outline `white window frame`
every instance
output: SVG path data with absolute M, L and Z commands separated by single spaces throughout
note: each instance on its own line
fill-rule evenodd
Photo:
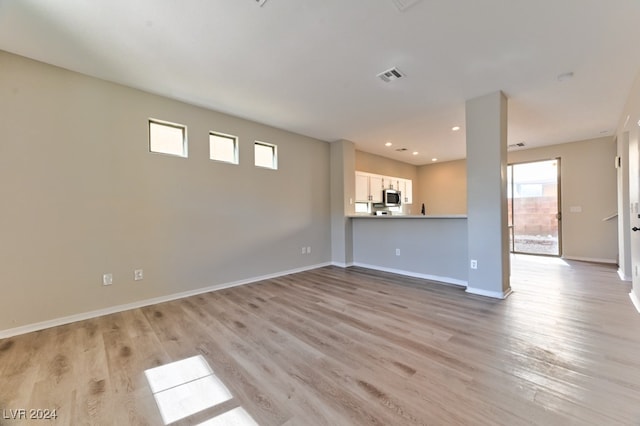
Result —
M 180 124 L 156 119 L 152 118 L 148 118 L 148 144 L 149 152 L 157 154 L 167 155 L 171 156 L 184 158 L 188 158 L 188 147 L 187 130 L 187 126 Z M 172 152 L 168 152 L 164 151 L 154 150 L 152 146 L 151 129 L 152 125 L 156 125 L 170 127 L 182 130 L 182 154 L 177 154 Z
M 275 170 L 279 169 L 278 168 L 278 164 L 277 145 L 265 142 L 259 141 L 254 141 L 254 165 L 257 167 Z M 261 146 L 271 148 L 272 152 L 272 165 L 270 166 L 256 164 L 255 150 L 257 146 Z
M 239 165 L 239 144 L 238 137 L 233 135 L 223 133 L 214 131 L 209 131 L 209 154 L 211 160 L 229 164 Z M 218 158 L 214 158 L 213 155 L 212 143 L 211 136 L 215 137 L 224 138 L 233 141 L 234 159 L 230 161 Z

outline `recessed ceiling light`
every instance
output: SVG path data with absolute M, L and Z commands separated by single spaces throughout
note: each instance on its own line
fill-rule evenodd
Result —
M 438 161 L 438 159 L 436 158 L 432 158 L 431 161 L 434 162 Z
M 385 146 L 390 147 L 388 146 L 392 146 L 392 143 L 391 142 L 387 142 L 386 141 Z
M 419 152 L 415 151 L 411 154 L 413 155 L 414 155 L 414 156 L 419 154 Z
M 455 132 L 460 130 L 461 129 L 460 126 L 453 126 L 451 130 Z
M 559 82 L 562 82 L 571 79 L 574 75 L 574 73 L 572 72 L 566 72 L 566 73 L 559 74 L 557 78 Z

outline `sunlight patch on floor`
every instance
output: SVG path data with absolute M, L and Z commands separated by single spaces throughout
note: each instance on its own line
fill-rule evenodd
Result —
M 150 369 L 144 371 L 165 424 L 171 423 L 232 399 L 231 393 L 219 378 L 215 374 L 203 357 L 200 355 Z
M 511 254 L 512 258 L 512 261 L 532 263 L 533 264 L 555 265 L 564 266 L 571 266 L 565 260 L 559 257 L 542 256 L 521 254 Z
M 233 409 L 197 425 L 198 426 L 259 426 L 250 415 L 241 407 Z

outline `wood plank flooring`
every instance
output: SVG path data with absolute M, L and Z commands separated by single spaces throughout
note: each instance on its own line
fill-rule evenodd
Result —
M 198 424 L 241 406 L 259 425 L 640 425 L 640 316 L 629 301 L 630 284 L 619 281 L 613 266 L 518 255 L 512 258 L 512 295 L 504 302 L 467 294 L 462 289 L 360 268 L 345 269 L 328 267 L 71 324 L 0 341 L 0 424 L 160 425 L 164 424 L 144 372 L 148 369 L 201 354 L 231 393 L 232 399 L 178 421 L 179 425 Z M 18 409 L 56 409 L 56 420 L 11 420 Z

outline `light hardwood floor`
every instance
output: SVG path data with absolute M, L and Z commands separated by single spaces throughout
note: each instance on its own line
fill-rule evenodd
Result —
M 640 425 L 640 316 L 629 300 L 630 285 L 618 280 L 614 266 L 522 256 L 512 257 L 512 286 L 515 292 L 504 302 L 467 294 L 462 289 L 360 268 L 344 269 L 329 267 L 67 325 L 0 341 L 0 424 L 25 424 L 8 419 L 18 409 L 56 409 L 56 421 L 35 421 L 31 424 L 160 425 L 164 424 L 144 373 L 148 369 L 201 354 L 234 398 L 182 420 L 176 424 L 197 424 L 240 406 L 260 425 L 572 425 Z

